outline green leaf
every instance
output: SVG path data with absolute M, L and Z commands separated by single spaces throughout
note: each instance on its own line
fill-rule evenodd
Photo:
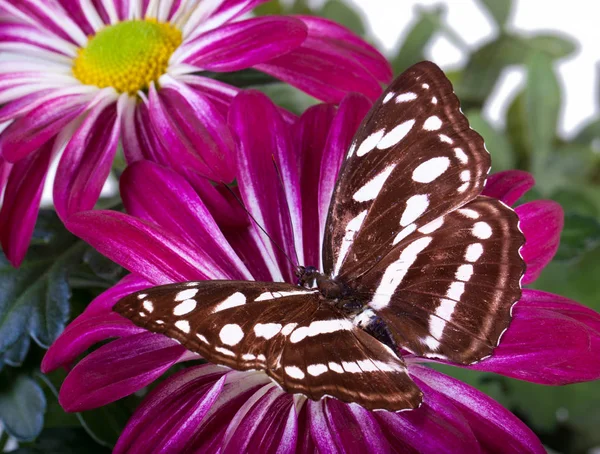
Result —
M 30 338 L 28 334 L 24 333 L 21 337 L 4 352 L 3 359 L 5 363 L 13 367 L 18 367 L 22 365 L 29 350 L 30 344 Z
M 426 10 L 420 10 L 419 17 L 407 34 L 401 47 L 397 54 L 391 61 L 391 64 L 395 74 L 399 74 L 410 66 L 425 59 L 424 52 L 425 48 L 441 26 L 441 18 L 446 9 L 440 6 L 430 11 Z
M 532 54 L 539 52 L 543 53 L 551 58 L 558 59 L 566 57 L 574 53 L 577 48 L 575 41 L 570 38 L 553 34 L 540 34 L 529 38 L 525 38 Z
M 600 222 L 594 217 L 569 212 L 565 214 L 565 225 L 561 235 L 561 243 L 555 258 L 558 260 L 575 260 L 580 258 L 586 252 L 600 244 Z
M 525 98 L 526 120 L 530 146 L 534 151 L 532 165 L 535 174 L 542 173 L 555 139 L 561 100 L 560 89 L 551 58 L 543 54 L 539 53 L 531 56 L 528 62 L 527 84 L 525 91 Z
M 502 33 L 497 39 L 484 45 L 472 53 L 463 73 L 462 81 L 457 87 L 457 93 L 463 104 L 469 107 L 481 107 L 495 86 L 502 72 L 507 66 L 525 64 L 536 58 L 550 60 L 568 55 L 574 50 L 574 45 L 568 39 L 552 35 L 539 35 L 532 38 L 522 37 L 514 34 Z
M 479 0 L 479 3 L 488 11 L 500 28 L 504 27 L 509 16 L 512 4 L 512 0 Z
M 20 448 L 12 452 L 15 454 L 79 454 L 84 452 L 87 454 L 97 454 L 110 453 L 110 450 L 95 443 L 81 427 L 65 427 L 61 428 L 48 428 L 44 429 L 34 443 L 30 446 Z
M 83 255 L 83 260 L 95 275 L 113 284 L 117 282 L 124 274 L 124 269 L 108 258 L 92 248 L 88 248 Z
M 515 162 L 512 149 L 508 140 L 504 134 L 493 127 L 483 118 L 480 111 L 476 110 L 469 110 L 466 114 L 469 120 L 471 127 L 476 131 L 484 138 L 487 150 L 490 152 L 492 159 L 492 171 L 495 172 L 503 170 L 513 169 Z
M 503 69 L 509 65 L 519 64 L 523 62 L 527 55 L 527 48 L 519 38 L 511 35 L 501 35 L 497 40 L 487 43 L 471 54 L 469 61 L 463 71 L 462 77 L 456 91 L 464 106 L 481 108 L 494 87 Z
M 578 143 L 587 144 L 593 145 L 594 143 L 598 143 L 598 151 L 600 151 L 600 118 L 597 118 L 590 121 L 583 127 L 581 129 L 575 138 L 574 141 Z
M 506 116 L 506 134 L 515 156 L 516 162 L 516 168 L 524 170 L 530 170 L 530 163 L 532 151 L 530 142 L 528 137 L 526 121 L 525 96 L 523 91 L 516 95 L 510 104 Z
M 253 14 L 257 16 L 270 15 L 280 15 L 285 13 L 283 6 L 279 0 L 273 0 L 259 5 L 252 10 Z
M 13 268 L 4 256 L 0 254 L 0 353 L 10 349 L 26 332 L 41 346 L 47 348 L 63 330 L 69 316 L 69 308 L 70 290 L 68 282 L 68 274 L 71 266 L 80 262 L 85 245 L 66 231 L 54 213 L 45 211 L 40 214 L 35 236 L 37 240 L 31 247 L 23 264 L 17 269 Z
M 317 13 L 320 16 L 332 20 L 341 24 L 348 28 L 362 37 L 365 33 L 365 27 L 361 15 L 356 11 L 345 3 L 339 0 L 328 0 Z
M 201 73 L 202 76 L 211 78 L 239 88 L 247 88 L 251 86 L 281 83 L 279 80 L 265 73 L 263 73 L 254 69 L 246 69 L 238 71 L 226 73 L 206 72 Z
M 34 439 L 38 435 L 42 429 L 46 404 L 44 393 L 36 382 L 25 375 L 20 375 L 10 382 L 8 386 L 0 388 L 0 420 L 2 421 L 7 432 L 19 440 L 25 441 Z

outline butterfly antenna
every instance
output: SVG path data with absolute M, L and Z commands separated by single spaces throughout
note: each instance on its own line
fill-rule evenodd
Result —
M 292 267 L 296 268 L 299 264 L 293 262 L 292 260 L 282 247 L 274 240 L 262 226 L 254 217 L 248 210 L 244 205 L 243 202 L 237 195 L 234 190 L 225 183 L 221 182 L 224 186 L 231 194 L 236 200 L 258 228 L 267 236 L 272 243 L 285 257 L 292 266 Z

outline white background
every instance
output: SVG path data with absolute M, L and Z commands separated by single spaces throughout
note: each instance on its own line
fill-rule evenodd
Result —
M 530 34 L 543 31 L 557 31 L 570 36 L 578 42 L 578 49 L 574 55 L 560 61 L 557 68 L 565 97 L 559 125 L 560 131 L 566 137 L 572 136 L 583 122 L 599 112 L 598 102 L 600 86 L 598 70 L 600 59 L 600 0 L 513 0 L 513 8 L 509 21 L 509 29 Z M 493 38 L 497 32 L 495 24 L 476 0 L 344 0 L 363 12 L 369 28 L 369 35 L 388 56 L 393 53 L 416 19 L 415 8 L 432 8 L 438 5 L 446 5 L 446 21 L 471 47 L 475 48 Z M 523 81 L 523 72 L 515 68 L 509 68 L 504 74 L 484 112 L 489 120 L 500 125 L 508 103 Z M 466 62 L 465 56 L 444 37 L 436 37 L 426 55 L 445 69 L 461 66 Z

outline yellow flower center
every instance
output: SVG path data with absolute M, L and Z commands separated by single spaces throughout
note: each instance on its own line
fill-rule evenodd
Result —
M 146 90 L 152 81 L 157 81 L 160 76 L 165 73 L 168 66 L 169 58 L 182 41 L 181 31 L 169 24 L 147 19 L 126 21 L 104 28 L 89 40 L 87 46 L 78 50 L 78 54 L 73 63 L 72 71 L 75 77 L 86 85 L 94 85 L 101 88 L 112 87 L 119 92 L 134 94 L 141 90 Z

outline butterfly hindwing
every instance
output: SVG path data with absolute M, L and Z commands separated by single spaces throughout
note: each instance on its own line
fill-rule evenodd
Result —
M 331 202 L 323 251 L 324 273 L 349 282 L 370 269 L 397 243 L 398 239 L 471 200 L 481 192 L 490 166 L 490 158 L 479 135 L 469 127 L 468 122 L 460 110 L 459 103 L 447 78 L 437 66 L 429 62 L 422 62 L 410 68 L 393 82 L 367 115 L 356 134 L 338 178 Z
M 482 196 L 436 220 L 403 239 L 391 252 L 372 269 L 358 280 L 357 285 L 372 294 L 368 300 L 369 307 L 385 320 L 398 346 L 421 356 L 436 357 L 468 365 L 490 355 L 510 322 L 512 305 L 521 297 L 520 279 L 524 272 L 524 264 L 518 252 L 524 241 L 518 227 L 518 219 L 514 211 L 498 200 Z
M 263 370 L 288 392 L 301 393 L 315 400 L 327 395 L 349 402 L 355 402 L 369 409 L 384 409 L 395 410 L 418 407 L 421 400 L 421 392 L 408 375 L 404 362 L 388 348 L 358 328 L 331 305 L 320 304 L 318 291 L 304 289 L 289 284 L 239 281 L 202 281 L 162 286 L 135 293 L 118 302 L 114 310 L 141 326 L 177 340 L 190 350 L 199 354 L 209 361 L 241 370 Z

